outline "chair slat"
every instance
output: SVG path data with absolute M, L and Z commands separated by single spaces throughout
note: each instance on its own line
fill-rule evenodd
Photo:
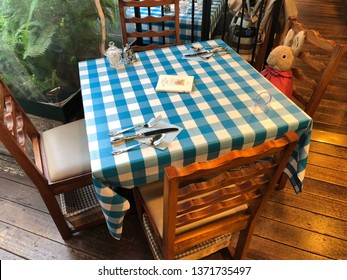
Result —
M 153 7 L 166 5 L 175 4 L 176 1 L 174 0 L 140 0 L 142 1 L 134 0 L 125 0 L 122 5 L 125 7 L 139 7 L 137 8 L 144 7 Z
M 161 48 L 169 47 L 173 46 L 173 44 L 157 45 L 151 44 L 149 44 L 145 46 L 134 46 L 133 49 L 135 52 L 150 50 Z
M 299 23 L 294 16 L 291 20 L 289 27 L 291 28 L 297 33 L 303 30 L 304 30 L 306 34 L 305 39 L 306 41 L 326 50 L 327 51 L 332 52 L 336 46 L 335 42 L 331 40 L 328 40 L 322 37 L 318 31 L 314 30 L 310 30 L 306 29 L 304 25 L 301 23 Z
M 16 114 L 16 130 L 17 140 L 19 144 L 25 152 L 26 150 L 27 152 L 27 138 L 24 123 L 23 118 L 19 112 L 17 116 Z
M 176 225 L 176 229 L 196 222 L 207 218 L 212 217 L 221 213 L 238 207 L 248 203 L 253 200 L 260 197 L 260 193 L 252 192 L 250 193 L 241 195 L 236 198 L 230 200 L 217 202 L 210 205 L 201 210 L 197 211 L 190 211 L 182 215 L 177 216 Z
M 300 52 L 300 53 L 298 56 L 299 60 L 300 59 L 309 66 L 313 69 L 317 71 L 318 73 L 322 74 L 325 69 L 327 65 L 322 62 L 318 60 L 309 53 L 307 52 Z
M 172 36 L 176 35 L 175 34 L 175 31 L 171 30 L 164 30 L 166 31 L 161 31 L 155 32 L 155 31 L 137 32 L 131 32 L 127 33 L 129 37 L 139 38 L 154 37 Z
M 199 196 L 195 198 L 187 200 L 181 203 L 178 203 L 177 210 L 177 215 L 180 215 L 185 212 L 194 212 L 197 210 L 205 208 L 210 205 L 231 199 L 233 199 L 238 196 L 245 194 L 249 192 L 252 192 L 258 189 L 262 189 L 268 182 L 269 184 L 269 179 L 264 177 L 258 177 L 229 187 L 221 188 L 213 192 L 207 194 L 203 196 Z
M 170 15 L 166 15 L 168 16 L 158 17 L 152 16 L 148 16 L 141 18 L 134 17 L 128 18 L 125 19 L 125 22 L 128 23 L 153 23 L 168 22 L 172 21 L 173 22 L 175 21 L 175 17 Z
M 249 166 L 243 166 L 238 170 L 229 170 L 225 172 L 203 182 L 189 183 L 189 182 L 183 187 L 181 182 L 178 194 L 178 201 L 185 200 L 189 198 L 213 191 L 221 187 L 227 186 L 248 180 L 253 178 L 264 173 L 268 174 L 275 169 L 276 165 L 273 161 L 264 161 L 262 162 L 258 162 Z
M 16 133 L 15 110 L 15 106 L 13 100 L 10 96 L 5 96 L 5 105 L 4 107 L 6 108 L 4 112 L 4 121 L 7 128 L 11 133 L 12 135 L 16 137 Z
M 311 89 L 311 90 L 315 88 L 317 85 L 316 81 L 307 76 L 302 70 L 303 69 L 297 68 L 293 68 L 292 71 L 294 77 L 302 82 L 307 87 Z

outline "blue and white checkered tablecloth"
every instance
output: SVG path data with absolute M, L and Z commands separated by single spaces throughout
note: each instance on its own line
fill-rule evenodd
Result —
M 158 180 L 163 177 L 164 168 L 171 165 L 184 166 L 194 162 L 215 158 L 233 149 L 245 149 L 281 136 L 290 129 L 296 131 L 301 138 L 286 170 L 296 193 L 301 193 L 307 160 L 312 124 L 312 119 L 264 78 L 257 71 L 230 48 L 231 55 L 216 55 L 205 61 L 195 61 L 182 58 L 182 54 L 189 50 L 190 44 L 174 47 L 136 53 L 139 59 L 134 64 L 122 65 L 117 69 L 110 68 L 109 63 L 104 58 L 80 62 L 79 69 L 92 170 L 95 185 L 111 234 L 116 238 L 120 238 L 123 217 L 129 206 L 128 201 L 117 194 L 117 187 L 130 188 Z M 167 149 L 163 150 L 145 147 L 115 156 L 111 154 L 112 150 L 109 135 L 109 130 L 117 130 L 147 121 L 160 114 L 167 123 L 176 124 L 183 129 Z M 194 85 L 191 94 L 167 93 L 163 92 L 157 93 L 155 89 L 160 74 L 194 76 Z M 256 95 L 262 91 L 268 91 L 272 96 L 271 108 L 266 112 L 254 114 L 253 106 Z M 227 46 L 222 40 L 212 40 L 200 43 L 204 46 L 220 45 Z
M 191 43 L 192 14 L 192 9 L 191 4 L 186 14 L 180 14 L 180 43 L 183 44 Z M 222 15 L 224 6 L 225 0 L 212 0 L 210 20 L 210 37 L 215 29 Z M 194 17 L 194 42 L 198 42 L 201 41 L 202 25 L 202 11 L 195 8 Z M 149 10 L 152 16 L 161 16 L 162 11 L 160 7 L 153 7 Z M 162 27 L 161 23 L 152 23 L 152 29 L 160 31 Z M 142 17 L 148 16 L 148 8 L 141 8 L 140 13 Z M 168 23 L 166 27 L 174 29 L 174 23 Z M 127 13 L 132 15 L 135 13 L 129 7 Z M 146 26 L 143 26 L 143 31 L 146 31 Z M 167 38 L 167 43 L 170 43 L 170 38 Z M 153 39 L 156 40 L 156 38 Z

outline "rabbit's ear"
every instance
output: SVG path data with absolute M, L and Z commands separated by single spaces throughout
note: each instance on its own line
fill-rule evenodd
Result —
M 285 38 L 284 39 L 283 44 L 284 46 L 288 46 L 291 47 L 293 42 L 293 39 L 295 35 L 295 33 L 293 29 L 290 29 L 287 34 Z
M 291 48 L 295 56 L 298 56 L 303 46 L 305 39 L 305 32 L 303 31 L 301 31 L 297 33 L 293 39 L 293 42 Z

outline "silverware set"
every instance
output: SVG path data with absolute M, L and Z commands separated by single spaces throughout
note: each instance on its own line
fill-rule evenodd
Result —
M 125 147 L 127 148 L 117 149 L 112 151 L 112 154 L 116 155 L 121 154 L 121 153 L 126 152 L 134 148 L 142 145 L 155 146 L 161 143 L 165 137 L 167 135 L 163 134 L 157 134 L 150 138 L 151 139 L 147 142 L 141 142 L 137 144 L 131 146 Z
M 172 128 L 163 128 L 152 130 L 142 133 L 138 133 L 131 135 L 127 136 L 115 137 L 111 137 L 111 142 L 112 144 L 123 141 L 139 138 L 142 138 L 154 135 L 176 131 L 179 129 L 175 127 L 170 127 Z
M 219 46 L 204 47 L 200 47 L 195 45 L 192 45 L 191 48 L 194 52 L 189 52 L 183 55 L 187 57 L 192 56 L 197 56 L 201 58 L 206 60 L 213 56 L 215 53 L 219 53 L 221 55 L 230 54 L 227 47 Z
M 138 133 L 134 133 L 129 135 L 120 135 L 133 129 L 134 130 L 144 128 L 152 128 L 162 119 L 161 115 L 157 116 L 157 117 L 150 119 L 147 123 L 135 125 L 118 131 L 109 131 L 110 141 L 112 145 L 118 144 L 125 141 L 134 139 L 143 138 L 151 136 L 148 142 L 141 142 L 134 145 L 123 148 L 115 149 L 112 152 L 112 154 L 117 155 L 143 145 L 151 146 L 154 147 L 160 144 L 164 139 L 166 135 L 165 133 L 173 132 L 179 130 L 177 127 L 161 128 L 149 130 L 145 132 Z

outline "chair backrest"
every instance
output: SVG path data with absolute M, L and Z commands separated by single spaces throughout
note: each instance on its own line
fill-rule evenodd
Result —
M 245 258 L 255 224 L 285 167 L 298 139 L 297 134 L 292 131 L 285 134 L 285 136 L 276 140 L 270 141 L 248 150 L 238 150 L 232 151 L 218 158 L 205 162 L 197 162 L 182 168 L 171 166 L 165 169 L 164 186 L 163 249 L 164 259 L 171 259 L 175 256 L 203 242 L 232 232 L 241 230 L 234 258 Z
M 2 80 L 0 80 L 0 141 L 1 141 L 30 178 L 36 184 L 39 180 L 41 182 L 46 180 L 43 174 L 43 165 L 41 156 L 40 141 L 40 134 L 27 115 L 12 95 L 12 94 L 8 88 Z
M 294 87 L 293 96 L 298 103 L 305 112 L 312 117 L 315 113 L 320 103 L 325 91 L 337 70 L 339 64 L 347 51 L 347 45 L 338 44 L 331 40 L 326 40 L 320 35 L 318 31 L 306 29 L 304 25 L 298 22 L 295 17 L 290 17 L 285 27 L 279 43 L 282 44 L 286 34 L 291 28 L 296 33 L 303 31 L 305 32 L 305 41 L 304 46 L 297 58 L 292 70 L 294 78 Z
M 179 45 L 180 41 L 179 26 L 179 0 L 119 0 L 120 21 L 122 30 L 123 43 L 124 47 L 128 43 L 132 43 L 132 47 L 135 52 L 140 51 L 166 47 L 175 45 Z M 173 5 L 174 8 L 169 11 L 167 9 Z

